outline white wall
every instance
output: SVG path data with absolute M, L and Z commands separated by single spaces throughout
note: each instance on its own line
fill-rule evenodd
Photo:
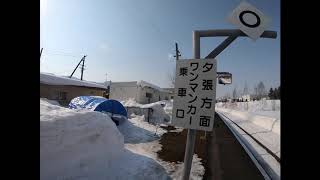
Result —
M 151 103 L 163 100 L 167 97 L 168 101 L 170 98 L 169 92 L 161 92 L 157 89 L 152 88 L 145 86 L 146 87 L 137 86 L 137 82 L 117 82 L 115 83 L 111 83 L 110 90 L 110 99 L 113 99 L 121 101 L 127 100 L 131 98 L 135 99 L 138 103 L 143 104 Z M 150 98 L 150 103 L 148 98 L 146 97 L 146 93 L 150 93 L 152 94 L 152 98 Z
M 146 87 L 139 87 L 138 90 L 138 95 L 137 102 L 142 104 L 146 104 L 149 103 L 147 96 L 146 98 L 146 93 L 150 93 L 152 94 L 152 98 L 150 98 L 150 103 L 156 102 L 159 101 L 160 92 L 157 90 L 152 88 Z M 161 96 L 160 99 L 161 101 Z
M 161 100 L 170 100 L 170 93 L 168 92 L 160 92 Z
M 120 101 L 127 100 L 131 98 L 136 99 L 137 97 L 137 88 L 139 88 L 135 85 L 136 86 L 131 85 L 134 83 L 129 84 L 129 82 L 127 85 L 123 84 L 119 85 L 120 84 L 111 84 L 110 89 L 110 99 L 114 99 Z

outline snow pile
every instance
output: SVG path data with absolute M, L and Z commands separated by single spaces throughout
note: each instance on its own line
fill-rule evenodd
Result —
M 133 114 L 131 114 L 129 120 L 118 126 L 119 131 L 123 134 L 125 143 L 129 142 L 130 143 L 135 143 L 139 142 L 140 143 L 158 139 L 162 134 L 166 133 L 166 130 L 163 129 L 159 127 L 146 122 L 144 116 L 140 116 Z
M 251 114 L 264 116 L 280 119 L 280 107 L 281 101 L 279 100 L 261 100 L 259 101 L 242 102 L 226 103 L 221 103 L 223 102 L 216 103 L 216 108 L 221 108 L 235 110 L 245 112 L 247 112 Z
M 57 105 L 60 106 L 59 102 L 55 100 L 50 100 L 46 98 L 40 98 L 40 100 L 45 101 L 53 105 Z
M 203 179 L 203 176 L 205 172 L 205 169 L 201 162 L 201 158 L 198 157 L 197 154 L 194 154 L 192 164 L 190 178 L 192 180 L 199 180 Z M 174 163 L 167 163 L 167 165 L 166 166 L 170 173 L 172 173 L 171 176 L 174 180 L 180 180 L 183 175 L 183 169 L 184 163 L 180 162 L 176 164 Z
M 93 87 L 105 89 L 107 89 L 107 87 L 103 85 L 88 81 L 80 80 L 75 78 L 71 78 L 65 77 L 57 76 L 51 73 L 42 73 L 44 72 L 40 73 L 40 83 L 51 85 L 69 85 L 78 86 Z
M 268 116 L 256 115 L 256 114 L 243 111 L 239 111 L 230 109 L 220 108 L 216 108 L 217 111 L 229 116 L 233 118 L 231 118 L 232 120 L 234 119 L 240 123 L 251 123 L 254 125 L 258 126 L 266 131 L 271 131 L 280 135 L 280 119 L 278 119 L 276 114 L 274 114 L 273 118 L 272 116 Z
M 132 114 L 129 120 L 123 124 L 118 126 L 120 132 L 124 135 L 125 147 L 129 150 L 135 153 L 146 156 L 158 162 L 161 166 L 165 168 L 167 174 L 173 179 L 181 179 L 183 170 L 183 162 L 174 163 L 164 161 L 158 158 L 157 152 L 161 150 L 161 145 L 159 142 L 160 136 L 167 131 L 156 126 L 144 121 L 144 116 L 139 116 Z M 204 166 L 202 165 L 200 157 L 199 159 L 196 154 L 193 157 L 193 162 L 190 177 L 191 180 L 201 179 L 205 172 Z
M 148 104 L 144 104 L 144 105 L 137 103 L 134 99 L 130 99 L 127 101 L 122 101 L 121 103 L 126 107 L 131 107 L 148 108 L 152 108 L 153 112 L 152 110 L 151 120 L 150 122 L 157 124 L 166 124 L 170 121 L 171 117 L 170 116 L 164 109 L 165 108 L 167 103 L 168 103 L 170 107 L 170 101 L 159 101 L 154 103 Z M 171 110 L 172 108 L 172 101 L 171 103 Z
M 236 110 L 253 112 L 260 111 L 280 111 L 280 100 L 262 100 L 258 101 L 240 102 L 228 103 L 224 103 L 222 102 L 216 103 L 216 107 L 218 107 L 232 109 Z
M 172 120 L 172 115 L 173 103 L 173 99 L 165 101 L 164 100 L 165 105 L 164 110 L 171 118 Z
M 115 179 L 119 180 L 132 179 L 169 179 L 166 171 L 161 165 L 151 158 L 133 152 L 124 148 L 124 140 L 123 136 L 109 117 L 102 113 L 85 110 L 77 111 L 54 105 L 40 99 L 40 177 L 45 180 L 68 179 L 93 179 L 97 180 L 108 179 Z
M 123 106 L 132 107 L 140 107 L 143 105 L 138 103 L 133 99 L 135 98 L 129 98 L 129 99 L 125 101 L 121 101 L 121 104 L 125 105 Z
M 40 100 L 40 149 L 41 179 L 55 179 L 71 177 L 75 178 L 86 177 L 93 179 L 100 179 L 107 178 L 109 173 L 113 173 L 109 168 L 109 164 L 111 164 L 124 153 L 124 148 L 123 137 L 115 125 L 109 117 L 101 113 L 89 111 L 76 112 L 69 109 L 54 105 L 52 105 L 45 101 Z

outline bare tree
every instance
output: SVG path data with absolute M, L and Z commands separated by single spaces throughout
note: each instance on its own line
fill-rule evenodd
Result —
M 174 68 L 172 72 L 168 72 L 167 77 L 169 82 L 169 86 L 172 88 L 174 88 L 175 84 L 175 79 L 176 69 Z
M 109 85 L 109 83 L 107 77 L 107 73 L 105 74 L 106 76 L 106 78 L 104 84 L 107 88 Z
M 233 91 L 233 99 L 236 99 L 238 97 L 237 88 L 235 87 Z
M 255 92 L 255 97 L 258 99 L 260 99 L 266 96 L 267 94 L 267 92 L 266 92 L 264 83 L 261 81 L 255 86 L 254 90 Z
M 246 81 L 244 87 L 243 91 L 243 95 L 248 95 L 249 93 L 249 89 Z
M 251 95 L 252 98 L 254 99 L 258 99 L 258 90 L 257 85 L 254 85 L 253 87 L 253 91 Z
M 224 99 L 230 99 L 231 97 L 229 92 L 228 92 L 224 95 Z

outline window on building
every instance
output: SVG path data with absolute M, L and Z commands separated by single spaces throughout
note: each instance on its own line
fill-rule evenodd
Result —
M 59 95 L 59 100 L 66 100 L 67 98 L 67 92 L 61 92 L 60 90 Z
M 152 98 L 152 94 L 150 93 L 146 93 L 146 97 L 148 98 Z

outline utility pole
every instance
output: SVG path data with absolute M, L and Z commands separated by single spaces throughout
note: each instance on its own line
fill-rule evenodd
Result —
M 41 57 L 43 49 L 43 48 L 41 48 L 40 55 L 40 59 L 41 61 Z
M 84 67 L 85 59 L 84 57 L 82 62 L 84 63 L 82 63 L 81 74 L 81 80 L 83 80 L 83 75 Z
M 176 57 L 176 60 L 179 60 L 180 55 L 181 56 L 180 52 L 178 48 L 178 45 L 179 44 L 175 43 L 175 49 L 176 55 L 173 57 Z
M 73 75 L 76 70 L 82 61 L 83 61 L 81 75 L 81 79 L 82 81 L 84 67 L 84 61 L 86 57 L 86 55 L 84 56 L 83 57 L 79 62 L 75 69 L 73 71 L 69 78 L 72 78 Z

